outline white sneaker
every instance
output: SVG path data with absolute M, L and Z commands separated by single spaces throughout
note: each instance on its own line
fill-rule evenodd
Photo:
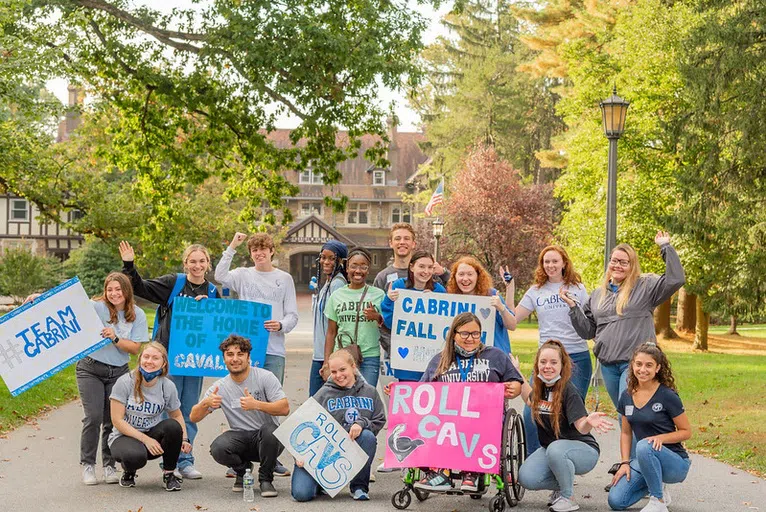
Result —
M 572 512 L 580 509 L 579 505 L 572 500 L 562 496 L 559 496 L 557 500 L 550 507 L 550 512 Z
M 659 499 L 653 496 L 650 496 L 648 504 L 643 508 L 642 507 L 641 512 L 669 512 L 666 503 L 661 502 Z
M 117 484 L 120 478 L 114 466 L 104 466 L 103 472 L 104 474 L 104 482 L 108 484 Z
M 182 479 L 186 479 L 193 480 L 202 479 L 203 475 L 192 465 L 188 465 L 181 468 L 177 468 L 178 473 L 180 473 Z
M 96 477 L 95 469 L 94 465 L 90 464 L 84 464 L 83 467 L 82 476 L 82 480 L 85 485 L 98 485 L 98 480 Z
M 552 491 L 549 497 L 547 504 L 547 506 L 551 506 L 559 499 L 560 495 L 560 491 L 556 490 Z
M 382 463 L 377 467 L 376 471 L 382 473 L 389 473 L 393 472 L 397 470 L 397 468 L 389 468 L 385 467 L 384 463 Z

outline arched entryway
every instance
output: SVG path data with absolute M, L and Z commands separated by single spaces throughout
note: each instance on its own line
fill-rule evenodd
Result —
M 290 265 L 291 273 L 295 280 L 296 291 L 300 293 L 309 291 L 309 284 L 311 277 L 316 276 L 319 254 L 319 252 L 302 252 L 290 255 Z

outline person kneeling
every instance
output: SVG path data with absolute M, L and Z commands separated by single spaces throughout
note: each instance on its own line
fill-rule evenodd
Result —
M 561 342 L 550 339 L 541 345 L 533 365 L 536 378 L 531 386 L 525 382 L 522 387 L 522 397 L 531 410 L 533 419 L 537 425 L 540 446 L 520 467 L 519 480 L 522 486 L 530 490 L 553 490 L 548 503 L 552 512 L 568 512 L 580 509 L 573 499 L 574 476 L 587 473 L 593 469 L 598 461 L 600 449 L 590 430 L 604 433 L 614 428 L 613 424 L 605 419 L 605 413 L 599 412 L 587 413 L 582 397 L 571 380 L 572 362 Z M 519 360 L 514 358 L 514 366 Z
M 376 452 L 377 443 L 376 436 L 385 424 L 385 414 L 382 401 L 375 387 L 367 383 L 362 377 L 350 353 L 344 349 L 340 349 L 330 355 L 328 360 L 330 376 L 313 398 L 323 407 L 348 431 L 350 436 L 365 452 L 368 456 L 367 462 L 359 473 L 350 481 L 350 491 L 354 500 L 369 500 L 369 481 L 371 464 Z M 303 466 L 303 460 L 296 460 L 296 465 L 292 477 L 291 490 L 293 498 L 300 502 L 311 501 L 320 491 L 320 486 Z M 350 396 L 355 400 L 342 400 Z
M 278 378 L 268 370 L 251 366 L 250 357 L 252 346 L 247 338 L 232 334 L 219 345 L 229 375 L 215 382 L 207 391 L 203 399 L 193 407 L 190 416 L 191 421 L 197 423 L 217 409 L 222 409 L 230 428 L 211 443 L 210 452 L 214 460 L 220 464 L 235 469 L 236 479 L 232 491 L 243 492 L 243 478 L 247 469 L 252 469 L 252 462 L 259 462 L 258 478 L 262 497 L 276 497 L 278 493 L 272 484 L 278 455 L 282 452 L 283 446 L 273 434 L 279 425 L 276 417 L 289 415 L 289 404 Z
M 181 482 L 174 474 L 180 453 L 190 453 L 191 447 L 186 432 L 176 387 L 168 377 L 168 359 L 166 349 L 159 342 L 150 342 L 144 346 L 139 358 L 139 365 L 137 369 L 120 377 L 115 384 L 110 395 L 111 419 L 114 427 L 108 441 L 112 456 L 122 464 L 123 472 L 119 482 L 122 487 L 135 487 L 136 470 L 145 466 L 148 460 L 163 457 L 163 480 L 166 491 L 181 491 Z M 163 412 L 167 412 L 169 419 L 162 419 Z

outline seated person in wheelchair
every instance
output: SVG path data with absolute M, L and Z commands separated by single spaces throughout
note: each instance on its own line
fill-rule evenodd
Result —
M 520 395 L 523 378 L 510 360 L 507 354 L 500 349 L 483 344 L 480 320 L 471 312 L 465 312 L 456 316 L 449 330 L 443 351 L 431 360 L 420 382 L 484 382 L 505 383 L 505 398 L 514 398 Z M 426 470 L 422 479 L 413 486 L 419 489 L 434 492 L 452 490 L 452 483 L 443 470 Z M 464 473 L 460 489 L 464 492 L 477 492 L 480 474 L 474 473 Z
M 552 490 L 548 505 L 553 512 L 568 512 L 580 509 L 573 499 L 574 476 L 587 473 L 595 467 L 599 457 L 599 446 L 590 430 L 605 433 L 615 426 L 605 418 L 606 414 L 601 412 L 587 413 L 582 397 L 571 380 L 572 362 L 560 341 L 549 339 L 539 347 L 534 363 L 534 372 L 536 376 L 532 384 L 523 383 L 521 393 L 525 403 L 531 408 L 533 420 L 537 425 L 541 447 L 529 455 L 520 468 L 519 479 L 522 486 L 530 490 Z M 518 367 L 518 359 L 513 357 L 513 364 Z

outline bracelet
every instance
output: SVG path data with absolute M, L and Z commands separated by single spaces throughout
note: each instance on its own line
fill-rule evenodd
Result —
M 183 442 L 185 442 L 191 444 L 190 439 L 188 437 L 184 437 L 186 438 L 183 438 Z

